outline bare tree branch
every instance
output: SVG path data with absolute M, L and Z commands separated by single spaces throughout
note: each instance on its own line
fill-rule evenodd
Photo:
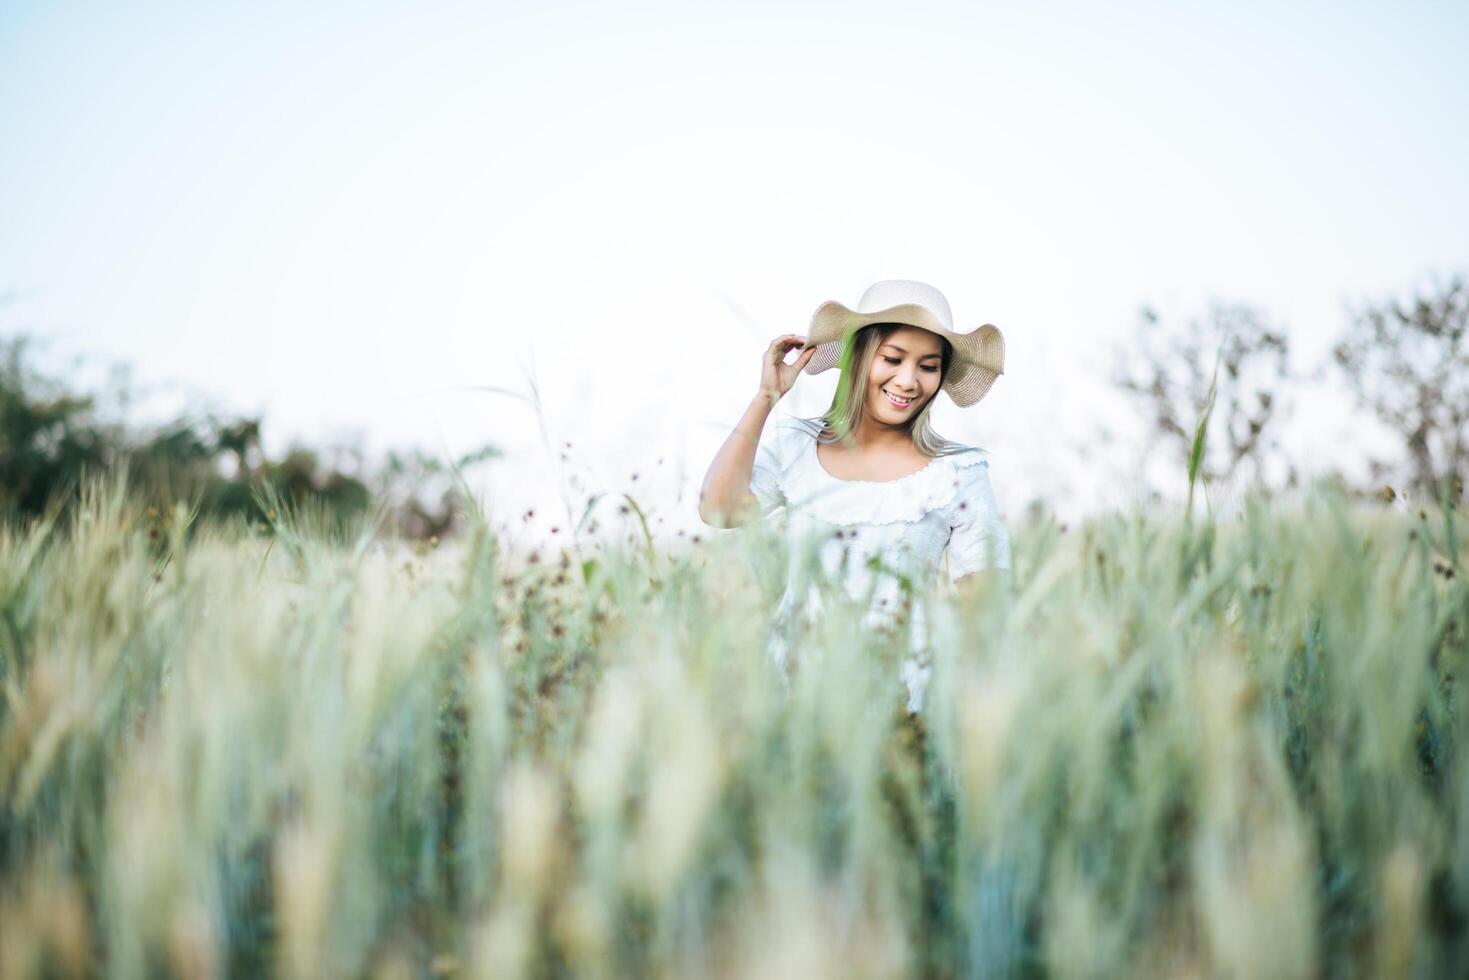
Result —
M 1187 466 L 1198 419 L 1204 407 L 1214 369 L 1215 356 L 1219 358 L 1219 388 L 1210 425 L 1213 432 L 1199 474 L 1208 483 L 1231 479 L 1247 465 L 1254 482 L 1264 482 L 1264 457 L 1273 444 L 1274 423 L 1287 412 L 1279 390 L 1290 381 L 1288 337 L 1283 331 L 1267 325 L 1260 313 L 1246 306 L 1213 304 L 1203 318 L 1197 318 L 1180 327 L 1164 328 L 1156 311 L 1146 307 L 1141 311 L 1137 350 L 1127 352 L 1113 371 L 1113 383 L 1134 396 L 1151 421 L 1151 435 L 1172 457 Z
M 1455 276 L 1446 284 L 1435 283 L 1428 292 L 1405 303 L 1397 299 L 1361 308 L 1333 350 L 1333 359 L 1360 405 L 1401 437 L 1406 458 L 1400 478 L 1414 489 L 1437 497 L 1447 488 L 1459 496 L 1469 465 L 1469 325 L 1469 286 L 1462 276 Z M 1380 468 L 1380 472 L 1391 473 L 1391 464 Z

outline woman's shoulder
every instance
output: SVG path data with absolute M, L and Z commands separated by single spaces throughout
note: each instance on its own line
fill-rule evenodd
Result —
M 988 451 L 979 447 L 950 442 L 945 448 L 941 457 L 947 459 L 959 470 L 973 469 L 982 472 L 990 466 Z
M 781 447 L 797 448 L 803 444 L 813 443 L 824 428 L 824 423 L 820 421 L 788 415 L 782 415 L 773 420 L 767 430 L 768 438 Z
M 951 442 L 942 457 L 952 465 L 952 480 L 953 490 L 943 506 L 953 523 L 963 523 L 984 507 L 992 495 L 990 484 L 990 454 L 976 445 L 963 445 Z
M 772 424 L 776 431 L 791 434 L 809 436 L 814 439 L 825 428 L 825 423 L 821 420 L 782 414 L 773 420 Z
M 990 464 L 990 452 L 978 447 L 964 447 L 964 451 L 956 452 L 950 456 L 955 466 L 954 493 L 948 504 L 948 511 L 953 523 L 966 523 L 980 517 L 992 517 L 996 510 L 994 496 L 989 474 Z
M 794 464 L 805 446 L 813 445 L 820 428 L 812 426 L 809 420 L 787 415 L 780 415 L 768 421 L 759 439 L 755 464 L 757 468 L 763 466 L 781 473 L 781 481 L 785 479 L 784 472 Z

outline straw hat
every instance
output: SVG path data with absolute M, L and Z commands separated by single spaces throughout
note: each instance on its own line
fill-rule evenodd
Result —
M 803 371 L 814 375 L 838 366 L 841 344 L 848 335 L 865 326 L 876 323 L 899 323 L 920 327 L 945 337 L 954 348 L 942 388 L 960 408 L 980 401 L 1003 370 L 1004 342 L 1000 329 L 988 323 L 966 334 L 954 332 L 949 304 L 938 288 L 912 280 L 883 280 L 870 285 L 853 311 L 835 300 L 822 303 L 813 315 L 805 346 L 817 348 Z

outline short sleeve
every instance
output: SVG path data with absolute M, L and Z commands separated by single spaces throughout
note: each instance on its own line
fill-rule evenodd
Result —
M 1010 568 L 1010 541 L 1008 531 L 999 513 L 988 473 L 988 461 L 980 461 L 961 469 L 960 489 L 951 508 L 951 530 L 948 546 L 948 565 L 950 581 L 956 582 L 963 576 L 986 568 Z
M 765 515 L 787 502 L 781 486 L 781 477 L 785 470 L 788 453 L 789 433 L 787 426 L 782 421 L 767 426 L 757 446 L 749 487 L 758 502 L 760 512 Z

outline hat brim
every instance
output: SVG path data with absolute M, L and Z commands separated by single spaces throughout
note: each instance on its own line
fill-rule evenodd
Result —
M 809 374 L 818 374 L 838 366 L 842 341 L 852 333 L 866 326 L 878 323 L 900 323 L 925 329 L 944 337 L 952 345 L 953 353 L 942 388 L 959 407 L 967 407 L 982 399 L 1004 369 L 1004 342 L 1002 332 L 992 324 L 985 324 L 968 333 L 955 333 L 932 311 L 920 304 L 902 304 L 873 312 L 858 313 L 835 301 L 826 301 L 813 314 L 806 344 L 817 348 L 804 370 Z

